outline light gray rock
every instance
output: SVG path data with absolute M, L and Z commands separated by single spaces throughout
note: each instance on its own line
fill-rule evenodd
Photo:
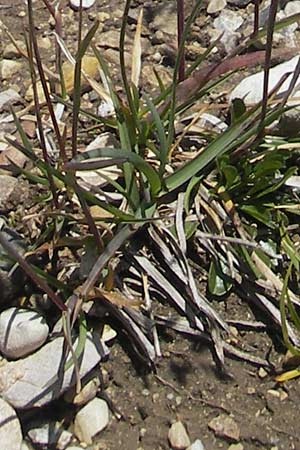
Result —
M 264 72 L 263 71 L 245 78 L 234 88 L 229 97 L 231 102 L 234 98 L 242 98 L 246 105 L 254 104 L 261 101 L 263 96 L 263 86 Z M 278 91 L 278 95 L 283 94 L 288 90 L 292 75 L 296 67 L 299 57 L 297 56 L 289 60 L 270 69 L 269 80 L 269 92 L 276 86 L 285 74 L 290 73 L 289 77 L 287 79 L 282 85 Z M 296 90 L 300 88 L 299 78 L 298 80 L 294 92 L 295 97 L 299 96 L 299 91 Z
M 74 425 L 74 432 L 76 436 L 80 441 L 90 445 L 94 436 L 100 432 L 108 425 L 109 419 L 109 411 L 107 403 L 103 399 L 95 398 L 82 408 L 77 414 L 75 418 Z
M 21 100 L 21 96 L 15 90 L 11 88 L 8 89 L 0 93 L 0 111 L 1 111 L 7 107 L 16 103 L 20 101 Z
M 189 437 L 185 428 L 182 422 L 180 421 L 176 421 L 178 422 L 173 423 L 170 428 L 168 434 L 168 439 L 173 450 L 185 450 L 191 444 L 190 441 Z
M 37 312 L 19 308 L 11 308 L 4 311 L 0 315 L 0 352 L 5 356 L 12 359 L 23 357 L 31 353 L 40 347 L 46 340 L 48 336 L 49 328 L 43 317 Z
M 18 184 L 18 179 L 15 178 L 7 175 L 0 175 L 0 210 L 2 209 L 6 209 L 6 204 L 9 200 L 12 195 Z
M 22 443 L 22 435 L 20 423 L 18 418 L 13 408 L 4 400 L 0 398 L 0 443 L 1 449 L 6 450 L 20 450 Z
M 91 7 L 92 7 L 95 2 L 95 0 L 82 0 L 82 7 L 83 9 L 87 9 Z M 70 0 L 70 6 L 76 10 L 80 8 L 80 0 Z
M 14 362 L 10 362 L 0 367 L 0 395 L 16 408 L 23 409 L 42 406 L 59 397 L 69 388 L 76 383 L 74 365 L 64 372 L 65 360 L 63 350 L 64 338 L 59 337 L 41 348 L 40 350 L 24 359 Z M 81 378 L 87 374 L 104 357 L 108 355 L 108 350 L 106 346 L 98 340 L 95 343 L 88 332 L 83 355 L 79 360 L 79 372 Z M 75 349 L 77 345 L 77 340 L 74 344 Z
M 195 440 L 186 450 L 205 450 L 205 449 L 201 440 L 199 439 Z
M 229 10 L 228 11 L 227 9 L 222 11 L 218 17 L 214 20 L 213 25 L 214 23 L 214 28 L 221 32 L 225 32 L 232 33 L 236 31 L 240 28 L 243 23 L 243 19 L 239 13 Z
M 237 424 L 233 418 L 225 414 L 221 414 L 214 418 L 208 423 L 208 427 L 214 432 L 216 436 L 222 437 L 234 442 L 238 441 L 240 436 L 240 430 Z
M 265 25 L 269 17 L 270 9 L 270 7 L 271 1 L 269 0 L 268 1 L 261 5 L 260 4 L 259 13 L 259 26 L 262 27 Z
M 54 446 L 59 450 L 64 450 L 68 445 L 71 441 L 73 437 L 72 433 L 68 431 L 63 429 L 58 423 L 51 422 L 39 427 L 29 430 L 28 435 L 33 444 L 35 444 L 43 448 L 49 448 Z
M 243 23 L 243 19 L 239 13 L 230 10 L 224 9 L 220 14 L 214 21 L 213 23 L 215 30 L 215 32 L 213 28 L 210 33 L 213 39 L 218 39 L 221 35 L 221 41 L 223 44 L 227 53 L 232 52 L 236 46 L 239 40 L 241 35 L 237 31 Z
M 294 0 L 287 3 L 284 9 L 286 16 L 289 16 L 300 13 L 300 1 L 298 0 Z
M 227 1 L 225 0 L 210 0 L 207 9 L 207 13 L 210 14 L 215 14 L 223 10 L 225 7 L 227 3 Z
M 0 63 L 0 77 L 4 80 L 9 79 L 14 75 L 21 72 L 23 65 L 21 62 L 16 61 L 8 59 L 3 59 Z

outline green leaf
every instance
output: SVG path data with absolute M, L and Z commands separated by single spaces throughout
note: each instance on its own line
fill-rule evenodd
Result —
M 243 212 L 248 214 L 253 217 L 257 220 L 265 224 L 267 227 L 274 228 L 274 224 L 270 210 L 262 205 L 258 204 L 259 205 L 255 205 L 253 204 L 249 205 L 245 204 L 247 205 L 240 205 L 239 208 Z
M 210 163 L 223 154 L 249 138 L 249 133 L 250 135 L 255 132 L 255 130 L 251 133 L 245 131 L 251 122 L 249 122 L 256 111 L 255 107 L 251 112 L 247 113 L 238 121 L 230 127 L 222 134 L 220 135 L 205 148 L 199 155 L 179 169 L 173 174 L 169 176 L 165 179 L 165 185 L 168 191 L 172 191 L 183 184 L 206 167 Z
M 240 182 L 240 178 L 238 172 L 238 171 L 235 166 L 230 165 L 226 165 L 226 166 L 222 168 L 222 171 L 226 181 L 225 188 L 226 191 L 233 187 L 233 186 L 239 182 Z
M 231 289 L 232 285 L 232 284 L 225 280 L 225 277 L 223 272 L 222 271 L 221 265 L 223 265 L 223 269 L 226 270 L 226 268 L 221 262 L 218 264 L 213 260 L 212 262 L 211 260 L 208 276 L 208 287 L 211 294 L 217 296 L 222 296 L 226 294 Z
M 283 177 L 281 177 L 279 181 L 274 183 L 270 186 L 261 192 L 256 196 L 256 198 L 260 198 L 273 192 L 280 188 L 287 180 L 289 178 L 297 171 L 297 168 L 296 167 L 292 167 L 288 169 Z
M 108 158 L 113 158 L 115 164 L 119 163 L 124 165 L 124 161 L 128 161 L 137 169 L 144 174 L 150 185 L 152 195 L 155 196 L 161 191 L 161 181 L 159 175 L 153 168 L 153 167 L 137 154 L 133 152 L 129 152 L 125 150 L 107 147 L 109 148 L 100 148 L 91 150 L 79 155 L 68 163 L 65 164 L 66 168 L 76 170 L 86 170 L 90 168 L 96 169 L 100 167 L 103 163 L 102 159 L 98 161 L 93 158 Z M 89 161 L 92 157 L 94 161 Z
M 246 107 L 245 104 L 243 100 L 238 98 L 236 98 L 232 100 L 230 107 L 231 119 L 231 123 L 232 123 L 236 122 L 246 111 Z

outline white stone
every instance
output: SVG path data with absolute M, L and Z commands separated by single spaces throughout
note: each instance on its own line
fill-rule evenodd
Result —
M 186 450 L 205 450 L 205 449 L 201 440 L 199 439 L 195 440 Z
M 11 88 L 1 92 L 0 95 L 0 111 L 1 111 L 6 107 L 15 103 L 21 100 L 21 96 L 15 90 Z
M 240 27 L 243 23 L 243 19 L 239 13 L 229 10 L 223 10 L 220 14 L 214 21 L 214 26 L 218 31 L 232 33 L 239 29 Z
M 9 79 L 14 75 L 19 72 L 21 74 L 22 69 L 23 65 L 21 62 L 16 61 L 7 59 L 3 59 L 0 63 L 0 76 L 3 80 L 8 79 Z
M 87 9 L 91 7 L 92 7 L 95 2 L 95 0 L 82 0 L 82 7 L 83 9 Z M 70 0 L 70 6 L 75 9 L 79 9 L 80 7 L 80 0 Z
M 59 424 L 53 423 L 47 423 L 40 427 L 29 430 L 28 435 L 31 440 L 33 444 L 43 447 L 49 448 L 54 446 L 59 450 L 64 450 L 71 441 L 73 437 L 72 433 L 68 431 L 63 429 Z
M 100 432 L 108 425 L 109 419 L 109 411 L 107 403 L 103 399 L 95 398 L 81 409 L 77 414 L 75 418 L 74 425 L 74 432 L 76 436 L 80 441 L 90 445 L 94 436 Z
M 11 308 L 4 311 L 0 315 L 0 352 L 5 356 L 9 358 L 16 359 L 28 355 L 37 349 L 46 341 L 49 332 L 49 328 L 43 317 L 37 312 L 19 308 Z
M 261 101 L 263 96 L 263 87 L 264 71 L 260 72 L 245 78 L 234 88 L 229 97 L 231 102 L 234 98 L 240 98 L 248 105 L 257 103 Z M 297 56 L 289 60 L 270 69 L 269 80 L 269 92 L 276 86 L 285 74 L 290 73 L 286 81 L 282 85 L 278 91 L 278 94 L 284 94 L 289 87 L 292 75 L 296 67 L 299 57 Z M 299 96 L 299 91 L 296 90 L 300 88 L 299 78 L 293 93 L 295 97 Z
M 210 1 L 207 8 L 207 13 L 210 14 L 214 14 L 224 9 L 227 3 L 227 1 L 225 0 L 210 0 Z
M 173 450 L 185 450 L 191 444 L 190 441 L 189 437 L 185 428 L 182 422 L 178 421 L 174 423 L 173 423 L 170 428 L 168 434 L 168 438 L 171 446 Z
M 284 11 L 287 17 L 288 16 L 289 16 L 300 13 L 300 1 L 298 0 L 295 0 L 288 2 L 285 7 Z
M 68 370 L 64 371 L 64 366 L 65 360 L 63 351 L 64 343 L 64 338 L 60 337 L 45 345 L 32 355 L 18 361 L 7 363 L 0 367 L 0 395 L 16 408 L 23 409 L 42 406 L 59 397 L 69 388 L 76 383 L 76 378 L 73 364 Z M 88 333 L 83 354 L 79 361 L 79 369 L 80 379 L 88 373 L 98 364 L 101 358 L 108 355 L 108 350 L 104 343 L 98 341 L 94 343 L 90 334 Z M 74 349 L 77 345 L 77 341 L 74 342 Z M 68 355 L 68 360 L 70 359 L 70 355 Z
M 13 408 L 4 400 L 0 398 L 0 443 L 1 449 L 6 450 L 21 450 L 22 440 L 22 435 L 20 423 L 18 418 Z

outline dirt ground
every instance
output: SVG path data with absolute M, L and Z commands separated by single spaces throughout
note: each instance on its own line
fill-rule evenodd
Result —
M 110 424 L 106 430 L 102 432 L 93 449 L 122 450 L 156 450 L 169 448 L 167 436 L 170 425 L 174 420 L 180 420 L 185 424 L 192 442 L 198 438 L 202 440 L 206 450 L 227 449 L 231 443 L 223 437 L 219 437 L 207 426 L 212 419 L 222 414 L 231 416 L 237 424 L 240 431 L 240 438 L 236 441 L 244 446 L 238 448 L 246 450 L 262 449 L 267 450 L 285 450 L 300 449 L 299 411 L 300 397 L 300 382 L 295 380 L 280 386 L 276 385 L 271 375 L 260 373 L 259 369 L 243 362 L 227 359 L 227 368 L 231 376 L 224 379 L 217 370 L 210 351 L 205 344 L 194 341 L 172 332 L 164 332 L 160 335 L 163 357 L 157 362 L 156 373 L 149 373 L 126 352 L 126 342 L 117 341 L 112 346 L 109 360 L 101 366 L 108 376 L 106 394 L 122 415 L 121 419 L 113 416 Z M 282 355 L 278 351 L 284 349 L 274 348 L 274 343 L 265 331 L 259 332 L 239 330 L 239 337 L 255 350 L 255 354 L 265 357 L 271 348 L 271 361 L 277 365 Z M 21 35 L 23 18 L 21 12 L 26 10 L 23 1 L 1 0 L 0 11 L 1 18 L 11 31 L 17 38 Z M 243 319 L 249 314 L 248 308 L 236 297 L 232 297 L 219 303 L 219 309 L 227 316 Z M 120 16 L 114 21 L 114 11 L 121 11 L 124 2 L 118 0 L 97 2 L 91 13 L 106 11 L 112 19 L 105 26 L 119 26 Z M 37 10 L 36 26 L 47 30 L 49 17 L 41 1 L 35 3 Z M 24 82 L 24 74 L 18 74 L 8 83 L 17 84 Z M 86 16 L 90 26 L 94 18 L 90 13 Z M 66 7 L 65 11 L 69 21 L 73 16 Z M 2 48 L 8 42 L 2 42 Z M 69 40 L 75 37 L 71 34 Z

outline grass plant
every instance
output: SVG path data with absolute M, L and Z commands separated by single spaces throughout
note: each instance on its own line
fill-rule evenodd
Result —
M 74 256 L 74 263 L 84 276 L 70 279 L 52 260 L 43 274 L 43 282 L 37 280 L 38 275 L 25 259 L 17 258 L 0 235 L 0 241 L 11 257 L 16 259 L 23 269 L 65 313 L 65 334 L 75 362 L 84 348 L 84 331 L 74 352 L 72 348 L 72 329 L 78 321 L 81 329 L 87 327 L 81 305 L 88 300 L 101 301 L 107 312 L 117 320 L 141 358 L 153 366 L 159 350 L 156 328 L 158 324 L 194 334 L 208 342 L 216 356 L 221 369 L 226 370 L 224 354 L 230 354 L 257 364 L 268 365 L 267 361 L 228 343 L 230 332 L 228 324 L 215 309 L 208 297 L 221 298 L 233 290 L 271 320 L 280 335 L 282 322 L 284 340 L 291 343 L 292 348 L 298 348 L 299 337 L 285 316 L 282 301 L 280 320 L 279 293 L 289 299 L 289 312 L 298 329 L 299 322 L 295 310 L 300 304 L 298 293 L 287 283 L 293 271 L 294 280 L 299 281 L 299 249 L 295 239 L 298 232 L 299 200 L 297 191 L 286 187 L 286 181 L 298 176 L 299 140 L 268 135 L 266 130 L 289 108 L 282 101 L 274 101 L 276 92 L 268 96 L 268 78 L 272 52 L 272 31 L 286 25 L 287 21 L 275 23 L 276 1 L 272 0 L 268 25 L 260 30 L 256 19 L 254 34 L 241 48 L 245 48 L 263 35 L 267 36 L 264 67 L 265 71 L 263 102 L 247 110 L 242 100 L 231 105 L 231 123 L 225 131 L 198 135 L 199 145 L 192 151 L 184 142 L 191 143 L 191 128 L 198 115 L 194 114 L 182 131 L 177 132 L 177 124 L 183 123 L 188 111 L 207 101 L 207 95 L 234 71 L 257 63 L 257 55 L 229 55 L 226 61 L 207 65 L 210 49 L 189 68 L 184 66 L 184 49 L 193 22 L 199 13 L 202 1 L 197 1 L 185 24 L 183 2 L 178 1 L 179 46 L 171 85 L 165 87 L 158 76 L 158 94 L 154 96 L 139 92 L 139 78 L 141 63 L 140 29 L 142 17 L 137 28 L 131 76 L 125 65 L 125 38 L 130 0 L 126 0 L 120 36 L 120 74 L 123 85 L 123 96 L 117 90 L 106 61 L 96 47 L 97 20 L 84 37 L 82 23 L 85 15 L 80 7 L 78 15 L 78 43 L 74 60 L 74 84 L 71 97 L 67 96 L 62 65 L 63 56 L 70 53 L 63 40 L 64 28 L 59 1 L 55 10 L 48 0 L 43 0 L 55 20 L 56 38 L 56 67 L 60 81 L 56 92 L 49 92 L 47 77 L 38 47 L 32 1 L 28 0 L 29 33 L 27 58 L 30 66 L 39 134 L 38 142 L 28 140 L 17 115 L 13 112 L 19 135 L 18 141 L 8 140 L 32 161 L 35 171 L 18 170 L 33 184 L 41 186 L 52 198 L 41 208 L 44 215 L 43 244 L 51 245 L 56 255 L 65 252 Z M 92 123 L 114 134 L 118 145 L 85 151 L 79 147 L 80 116 L 88 117 Z M 81 107 L 81 84 L 84 76 L 91 87 L 114 110 L 110 117 L 95 116 Z M 207 295 L 203 295 L 191 266 L 190 246 L 201 249 L 199 255 L 205 252 L 207 259 L 203 271 L 207 286 Z M 52 161 L 48 153 L 41 118 L 41 110 L 51 117 L 58 154 L 56 161 Z M 88 50 L 97 58 L 101 75 L 101 84 L 83 74 L 82 62 Z M 158 316 L 153 305 L 158 291 L 170 310 L 179 313 L 176 319 Z M 94 173 L 106 180 L 99 188 L 82 182 L 79 173 Z M 42 83 L 46 103 L 43 107 L 36 88 L 38 78 Z M 67 289 L 60 288 L 52 278 L 53 271 Z M 57 105 L 62 106 L 64 111 L 58 122 L 56 114 Z M 182 149 L 186 153 L 187 162 L 179 162 Z M 70 130 L 67 111 L 71 111 L 72 121 Z M 84 260 L 89 268 L 84 272 Z M 288 21 L 299 20 L 297 15 Z M 35 151 L 38 145 L 43 153 Z

